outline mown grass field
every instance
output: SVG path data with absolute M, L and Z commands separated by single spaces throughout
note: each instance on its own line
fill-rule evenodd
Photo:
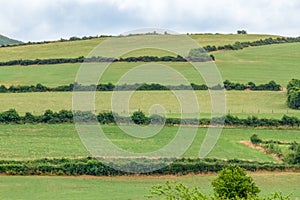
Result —
M 286 92 L 262 91 L 226 91 L 226 112 L 240 117 L 247 117 L 251 115 L 262 117 L 276 118 L 280 118 L 285 114 L 296 116 L 300 116 L 300 111 L 288 109 L 286 103 Z M 5 111 L 14 107 L 19 113 L 31 112 L 35 114 L 42 114 L 45 110 L 50 109 L 56 111 L 64 109 L 71 110 L 72 108 L 72 92 L 46 92 L 42 93 L 0 93 L 0 97 L 2 101 L 0 105 L 0 111 Z M 131 97 L 129 101 L 129 111 L 132 113 L 139 109 L 148 114 L 161 113 L 162 109 L 155 105 L 159 105 L 164 108 L 166 115 L 170 117 L 180 117 L 181 110 L 179 102 L 174 94 L 169 91 L 136 91 Z M 96 92 L 95 104 L 96 112 L 110 111 L 112 108 L 111 102 L 116 102 L 120 101 L 120 97 L 114 98 L 112 99 L 113 92 Z M 196 91 L 195 93 L 197 97 L 200 111 L 200 118 L 210 117 L 211 113 L 211 99 L 208 91 Z M 114 107 L 113 110 L 122 115 L 126 110 L 127 103 L 123 106 Z M 188 116 L 193 117 L 199 116 L 197 113 L 197 116 L 194 109 L 189 113 L 184 111 Z M 189 98 L 190 91 L 182 91 L 178 94 L 187 94 L 185 98 Z M 127 94 L 126 92 L 118 92 L 115 94 Z
M 191 187 L 199 187 L 202 192 L 208 194 L 213 194 L 211 183 L 216 177 L 216 175 L 209 175 L 203 176 L 162 177 L 103 177 L 99 178 L 83 177 L 38 177 L 2 176 L 0 179 L 0 198 L 4 200 L 29 199 L 33 200 L 38 199 L 50 200 L 55 199 L 77 200 L 88 199 L 98 199 L 105 200 L 118 199 L 122 200 L 131 199 L 135 200 L 146 199 L 145 196 L 150 194 L 149 191 L 152 185 L 163 184 L 167 181 L 174 182 L 180 182 Z M 300 198 L 300 173 L 258 173 L 256 174 L 250 174 L 254 179 L 261 191 L 260 196 L 268 195 L 277 191 L 281 191 L 285 195 L 292 194 L 292 200 Z
M 1 145 L 0 159 L 14 159 L 18 160 L 31 159 L 37 159 L 46 157 L 51 158 L 60 158 L 65 157 L 72 158 L 85 157 L 89 154 L 81 142 L 74 125 L 68 124 L 62 124 L 60 125 L 0 125 L 0 147 Z M 272 157 L 259 151 L 250 148 L 239 143 L 242 140 L 250 140 L 251 135 L 256 134 L 261 138 L 266 140 L 295 141 L 300 141 L 299 131 L 295 130 L 267 130 L 245 129 L 223 129 L 222 134 L 215 147 L 207 157 L 226 159 L 240 159 L 260 161 L 269 161 L 276 162 Z M 118 126 L 101 126 L 107 138 L 120 148 L 132 152 L 150 152 L 162 148 L 174 138 L 178 130 L 178 127 L 165 127 L 159 132 L 152 137 L 144 139 L 133 137 L 125 133 Z M 204 137 L 207 131 L 207 128 L 199 128 L 192 144 L 185 153 L 183 157 L 198 157 L 200 148 Z
M 257 84 L 266 83 L 273 80 L 285 87 L 292 78 L 300 77 L 300 72 L 297 65 L 300 61 L 300 57 L 298 53 L 300 50 L 300 43 L 289 44 L 271 45 L 247 48 L 243 50 L 235 51 L 226 51 L 213 53 L 217 59 L 215 63 L 221 73 L 223 81 L 227 79 L 234 82 L 246 83 L 251 81 Z M 0 84 L 8 85 L 27 85 L 41 83 L 50 87 L 69 84 L 75 82 L 77 73 L 81 64 L 60 64 L 58 65 L 28 66 L 16 66 L 0 67 Z M 147 67 L 139 68 L 139 77 L 143 76 L 149 78 L 147 75 L 150 70 L 158 72 L 163 69 L 158 67 L 158 63 L 141 63 L 114 63 L 110 65 L 101 78 L 99 82 L 106 83 L 117 83 L 123 75 L 141 65 L 147 64 Z M 200 84 L 204 83 L 203 79 L 191 65 L 186 63 L 171 63 L 163 62 L 162 64 L 170 67 L 186 78 L 190 82 Z M 95 72 L 103 68 L 105 64 L 91 65 L 91 71 Z M 170 77 L 161 75 L 160 80 L 168 79 Z M 133 77 L 131 81 L 135 81 Z M 96 75 L 97 73 L 91 74 Z
M 81 41 L 63 42 L 58 42 L 46 44 L 39 44 L 35 45 L 23 46 L 4 48 L 0 48 L 0 61 L 4 61 L 20 59 L 34 59 L 57 58 L 66 57 L 70 58 L 82 56 L 86 56 L 98 45 L 107 38 L 95 38 L 97 39 L 85 40 Z M 279 36 L 249 34 L 245 35 L 227 34 L 214 35 L 204 34 L 196 34 L 190 36 L 202 46 L 209 45 L 220 45 L 231 44 L 237 41 L 254 41 L 271 37 L 277 37 Z M 157 55 L 157 51 L 147 51 L 147 55 Z M 136 52 L 138 54 L 127 54 L 130 55 L 140 55 L 140 53 Z M 163 41 L 164 37 L 160 36 Z

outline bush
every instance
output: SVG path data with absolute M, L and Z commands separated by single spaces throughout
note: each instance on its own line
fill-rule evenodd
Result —
M 260 190 L 256 185 L 251 177 L 247 176 L 246 171 L 243 169 L 239 167 L 233 166 L 229 166 L 228 168 L 224 168 L 224 169 L 220 171 L 218 177 L 212 183 L 213 188 L 215 195 L 216 196 L 223 199 L 231 199 L 242 198 L 244 199 L 253 198 L 257 197 Z
M 298 79 L 293 79 L 288 83 L 287 88 L 287 103 L 288 107 L 289 107 L 293 109 L 300 109 L 300 80 Z
M 158 197 L 159 199 L 176 200 L 205 200 L 209 197 L 205 195 L 200 192 L 199 188 L 190 188 L 186 186 L 181 183 L 176 184 L 172 184 L 167 181 L 165 185 L 163 186 L 161 185 L 153 186 L 150 191 L 151 195 L 145 197 L 151 198 L 155 198 Z
M 251 142 L 254 144 L 258 144 L 262 142 L 262 141 L 258 136 L 257 134 L 253 134 L 250 138 Z
M 140 111 L 136 111 L 132 114 L 131 119 L 135 124 L 142 125 L 142 124 L 144 125 L 149 124 L 149 120 L 142 111 L 138 110 Z

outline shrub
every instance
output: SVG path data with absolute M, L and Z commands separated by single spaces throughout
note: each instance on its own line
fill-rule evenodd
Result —
M 220 198 L 229 199 L 244 198 L 244 199 L 257 197 L 260 190 L 256 185 L 251 177 L 247 176 L 246 171 L 242 168 L 234 166 L 230 166 L 220 171 L 218 176 L 212 183 L 213 188 L 215 195 L 216 196 Z
M 262 141 L 258 136 L 257 134 L 253 134 L 250 138 L 251 142 L 254 144 L 258 144 L 262 142 Z
M 149 123 L 149 120 L 142 111 L 138 110 L 139 111 L 136 111 L 132 114 L 131 119 L 134 123 L 139 125 L 144 124 L 144 125 Z

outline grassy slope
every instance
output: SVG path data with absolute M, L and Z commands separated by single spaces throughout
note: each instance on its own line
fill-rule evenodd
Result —
M 235 81 L 242 82 L 254 80 L 255 83 L 263 83 L 271 79 L 281 84 L 285 87 L 287 84 L 287 82 L 293 78 L 300 78 L 300 70 L 298 69 L 300 61 L 299 50 L 300 52 L 300 43 L 294 43 L 292 44 L 268 45 L 269 46 L 247 48 L 243 50 L 239 51 L 228 51 L 215 53 L 217 61 L 216 63 L 224 79 L 228 78 Z
M 119 177 L 99 178 L 77 177 L 33 177 L 5 176 L 0 178 L 0 197 L 2 200 L 27 199 L 41 199 L 48 200 L 57 199 L 74 200 L 99 199 L 103 200 L 118 199 L 122 200 L 129 199 L 145 199 L 144 196 L 149 195 L 151 186 L 158 184 L 163 184 L 167 181 L 176 182 L 181 182 L 192 187 L 199 187 L 202 192 L 208 194 L 212 194 L 211 181 L 216 178 L 216 175 L 209 175 L 205 176 L 194 176 L 172 177 Z M 286 195 L 292 193 L 292 199 L 300 198 L 300 174 L 278 173 L 259 173 L 257 174 L 251 174 L 257 184 L 262 191 L 259 195 L 263 196 L 277 191 L 281 191 Z
M 74 125 L 0 125 L 0 147 L 1 145 L 0 159 L 34 159 L 48 157 L 68 157 L 72 158 L 81 157 L 85 157 L 89 155 L 80 141 L 76 131 Z M 242 140 L 249 140 L 250 136 L 254 134 L 258 134 L 260 138 L 287 141 L 300 141 L 300 136 L 297 131 L 291 130 L 266 130 L 244 129 L 223 129 L 222 134 L 212 152 L 207 156 L 211 157 L 231 159 L 243 159 L 261 161 L 274 161 L 273 158 L 259 151 L 246 147 L 238 142 Z M 164 127 L 161 132 L 152 137 L 147 139 L 135 138 L 123 133 L 117 126 L 101 126 L 107 137 L 117 146 L 131 152 L 150 152 L 161 148 L 172 140 L 178 129 L 177 127 Z M 183 156 L 190 157 L 198 157 L 199 151 L 204 137 L 208 129 L 200 128 L 192 144 Z
M 244 83 L 252 81 L 258 84 L 268 82 L 273 79 L 284 87 L 287 85 L 288 81 L 294 78 L 300 77 L 300 72 L 298 69 L 298 64 L 300 61 L 300 57 L 298 53 L 300 50 L 300 43 L 294 43 L 292 44 L 270 45 L 269 46 L 253 47 L 238 51 L 232 51 L 218 52 L 214 53 L 217 59 L 216 64 L 221 73 L 223 80 L 227 79 L 232 81 Z M 0 68 L 0 84 L 11 85 L 18 85 L 19 84 L 24 85 L 40 83 L 50 86 L 55 86 L 73 83 L 75 80 L 80 64 L 63 64 L 59 65 L 49 65 L 37 66 L 19 67 L 21 66 L 3 67 Z M 116 83 L 123 74 L 144 63 L 113 63 L 107 70 L 101 80 L 101 82 L 107 83 L 108 82 Z M 161 63 L 171 67 L 187 78 L 190 82 L 199 83 L 204 83 L 203 80 L 192 66 L 186 63 Z M 146 75 L 149 68 L 156 68 L 153 66 L 140 70 Z M 101 68 L 105 64 L 99 64 L 98 67 Z
M 16 47 L 6 48 L 0 48 L 0 61 L 4 61 L 18 59 L 54 58 L 63 57 L 70 57 L 87 56 L 91 50 L 101 43 L 106 38 L 96 38 L 98 39 L 86 40 L 82 41 L 64 42 L 59 42 L 47 44 L 33 45 Z M 242 35 L 229 34 L 225 35 L 192 35 L 191 37 L 196 40 L 199 44 L 204 46 L 209 44 L 210 45 L 220 45 L 229 44 L 233 43 L 237 41 L 253 41 L 257 40 L 277 36 L 265 35 L 252 35 L 250 34 L 246 35 Z M 153 55 L 158 55 L 155 51 Z M 149 51 L 146 52 L 149 53 Z
M 270 92 L 266 91 L 262 92 L 248 91 L 228 91 L 226 94 L 227 104 L 226 111 L 228 113 L 242 117 L 246 117 L 250 115 L 254 115 L 262 117 L 267 117 L 280 118 L 286 113 L 300 117 L 300 111 L 288 109 L 285 103 L 286 99 L 286 94 L 283 92 Z M 72 92 L 52 92 L 50 93 L 18 93 L 0 94 L 2 101 L 0 105 L 0 111 L 4 111 L 14 107 L 19 113 L 31 112 L 35 114 L 40 114 L 49 109 L 57 111 L 64 109 L 72 109 Z M 148 114 L 152 105 L 158 104 L 164 107 L 167 115 L 169 116 L 178 117 L 181 111 L 179 110 L 180 106 L 175 96 L 171 92 L 163 91 L 140 91 L 134 93 L 130 100 L 129 108 L 131 112 L 141 109 L 143 111 Z M 211 110 L 211 106 L 209 93 L 206 91 L 198 91 L 196 92 L 199 103 L 200 111 L 200 117 L 209 117 Z M 112 92 L 96 92 L 96 111 L 99 112 L 111 110 L 111 98 Z M 160 109 L 152 109 L 153 113 L 160 113 Z M 118 111 L 121 115 L 123 111 L 122 109 Z

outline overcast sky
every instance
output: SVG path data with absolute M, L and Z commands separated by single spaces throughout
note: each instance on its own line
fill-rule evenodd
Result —
M 51 40 L 63 38 L 68 38 L 72 36 L 85 36 L 107 34 L 117 35 L 131 30 L 145 28 L 163 28 L 172 30 L 181 33 L 204 33 L 202 32 L 234 33 L 238 29 L 244 29 L 251 33 L 269 33 L 288 36 L 300 36 L 300 0 L 0 0 L 0 34 L 24 41 L 30 41 Z

